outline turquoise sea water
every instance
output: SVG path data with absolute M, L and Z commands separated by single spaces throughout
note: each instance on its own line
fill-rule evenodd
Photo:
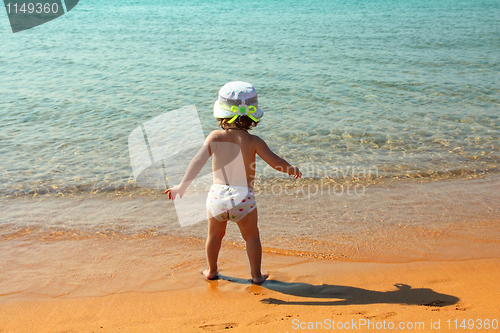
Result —
M 111 189 L 133 184 L 127 144 L 128 135 L 138 126 L 156 116 L 194 103 L 197 107 L 205 135 L 216 127 L 211 111 L 219 88 L 228 81 L 241 80 L 253 83 L 259 94 L 259 103 L 266 115 L 254 132 L 264 138 L 276 152 L 298 166 L 319 165 L 334 169 L 376 166 L 379 175 L 395 177 L 500 172 L 500 3 L 494 0 L 474 1 L 384 1 L 256 1 L 243 3 L 234 1 L 112 1 L 82 0 L 73 10 L 60 18 L 29 30 L 12 34 L 5 10 L 0 12 L 0 195 L 50 191 L 54 192 L 79 189 Z

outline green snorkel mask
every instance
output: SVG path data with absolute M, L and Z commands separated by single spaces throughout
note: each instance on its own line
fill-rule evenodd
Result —
M 254 87 L 250 84 L 245 82 L 238 81 L 236 82 L 229 82 L 220 89 L 218 99 L 214 105 L 214 118 L 231 118 L 227 123 L 231 123 L 241 116 L 247 116 L 254 121 L 257 122 L 263 117 L 263 111 L 258 106 L 257 94 Z

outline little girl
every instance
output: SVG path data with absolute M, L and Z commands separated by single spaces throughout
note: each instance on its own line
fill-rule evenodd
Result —
M 257 154 L 273 168 L 279 171 L 287 173 L 297 179 L 302 176 L 299 169 L 273 153 L 264 141 L 257 136 L 247 132 L 258 124 L 263 115 L 263 111 L 258 106 L 257 93 L 251 84 L 239 81 L 227 83 L 220 89 L 218 98 L 214 106 L 214 117 L 218 119 L 221 130 L 215 130 L 208 135 L 203 146 L 190 163 L 181 184 L 165 191 L 169 198 L 173 201 L 178 193 L 181 198 L 191 182 L 197 175 L 207 161 L 209 157 L 213 155 L 213 184 L 207 197 L 208 236 L 206 244 L 207 268 L 203 273 L 206 279 L 218 279 L 217 261 L 222 241 L 225 234 L 227 221 L 236 222 L 246 243 L 246 248 L 251 270 L 252 282 L 256 284 L 262 284 L 269 276 L 261 274 L 261 266 L 262 250 L 259 233 L 257 212 L 253 189 L 255 174 L 255 159 Z

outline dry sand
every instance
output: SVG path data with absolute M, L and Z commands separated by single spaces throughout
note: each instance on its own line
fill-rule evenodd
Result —
M 246 268 L 240 264 L 245 255 L 224 253 L 233 260 L 226 260 L 224 266 L 240 268 L 237 270 L 225 270 L 224 280 L 206 282 L 202 279 L 198 269 L 177 270 L 171 278 L 181 285 L 168 291 L 116 293 L 99 297 L 75 297 L 42 298 L 5 302 L 0 305 L 0 332 L 197 332 L 214 331 L 237 332 L 282 332 L 317 331 L 294 329 L 301 326 L 309 328 L 310 322 L 336 323 L 357 323 L 356 331 L 362 332 L 373 331 L 369 324 L 400 327 L 422 325 L 422 332 L 437 331 L 430 328 L 432 323 L 440 322 L 441 331 L 457 331 L 447 326 L 471 320 L 499 319 L 500 313 L 498 279 L 500 275 L 500 260 L 494 259 L 451 262 L 424 262 L 385 264 L 341 262 L 269 255 L 263 256 L 272 278 L 261 286 L 252 285 L 236 276 L 245 276 Z M 402 331 L 414 331 L 409 329 L 398 329 Z

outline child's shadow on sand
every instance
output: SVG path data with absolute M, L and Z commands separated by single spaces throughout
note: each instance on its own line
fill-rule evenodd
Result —
M 327 301 L 286 301 L 274 298 L 268 298 L 261 300 L 262 303 L 269 304 L 298 305 L 309 305 L 320 306 L 374 304 L 396 304 L 419 305 L 441 307 L 456 304 L 460 299 L 454 296 L 439 293 L 427 288 L 417 288 L 413 290 L 411 286 L 404 284 L 395 284 L 396 290 L 383 292 L 347 286 L 330 285 L 326 284 L 320 285 L 313 285 L 306 283 L 291 283 L 274 280 L 267 280 L 261 286 L 264 288 L 288 295 L 300 297 L 322 299 L 336 299 Z M 251 284 L 249 280 L 230 277 L 220 275 L 221 279 L 232 282 L 243 284 Z

